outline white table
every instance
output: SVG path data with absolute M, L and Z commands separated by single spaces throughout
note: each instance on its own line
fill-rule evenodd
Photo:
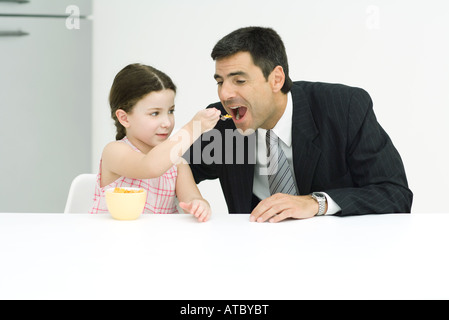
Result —
M 139 220 L 125 222 L 113 220 L 109 215 L 19 214 L 0 213 L 0 299 L 257 299 L 449 299 L 449 214 L 378 215 L 342 218 L 336 217 L 321 217 L 300 221 L 292 220 L 277 224 L 249 223 L 249 215 L 216 214 L 208 223 L 199 223 L 189 215 L 144 215 Z

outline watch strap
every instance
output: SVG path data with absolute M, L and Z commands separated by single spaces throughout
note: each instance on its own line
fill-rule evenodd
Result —
M 317 192 L 315 192 L 311 194 L 312 198 L 318 202 L 319 208 L 318 212 L 317 212 L 316 216 L 321 216 L 325 215 L 326 205 L 326 198 L 324 194 Z

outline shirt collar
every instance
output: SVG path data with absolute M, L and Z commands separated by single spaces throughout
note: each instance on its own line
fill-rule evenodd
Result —
M 291 147 L 292 139 L 292 114 L 293 110 L 292 95 L 290 91 L 287 95 L 288 96 L 287 105 L 285 110 L 282 116 L 275 126 L 272 130 L 283 142 L 286 146 Z

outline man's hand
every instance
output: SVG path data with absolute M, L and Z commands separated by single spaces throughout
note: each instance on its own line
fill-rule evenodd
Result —
M 251 222 L 263 222 L 268 221 L 274 223 L 290 218 L 297 219 L 305 219 L 314 217 L 318 213 L 319 207 L 318 203 L 310 196 L 293 196 L 291 195 L 278 193 L 261 201 L 251 214 L 250 219 Z

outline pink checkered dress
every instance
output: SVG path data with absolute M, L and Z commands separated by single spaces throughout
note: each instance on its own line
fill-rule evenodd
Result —
M 162 214 L 172 214 L 179 213 L 175 201 L 176 194 L 175 189 L 177 177 L 177 168 L 175 165 L 159 178 L 149 179 L 133 179 L 125 177 L 121 177 L 112 183 L 102 188 L 100 187 L 101 175 L 101 160 L 100 163 L 100 169 L 97 178 L 94 199 L 94 204 L 90 212 L 94 214 L 99 213 L 108 213 L 108 211 L 105 199 L 105 190 L 117 187 L 131 187 L 142 188 L 147 191 L 147 199 L 143 213 Z M 141 152 L 136 147 L 132 145 L 130 141 L 125 137 L 121 141 L 131 146 L 136 152 Z

